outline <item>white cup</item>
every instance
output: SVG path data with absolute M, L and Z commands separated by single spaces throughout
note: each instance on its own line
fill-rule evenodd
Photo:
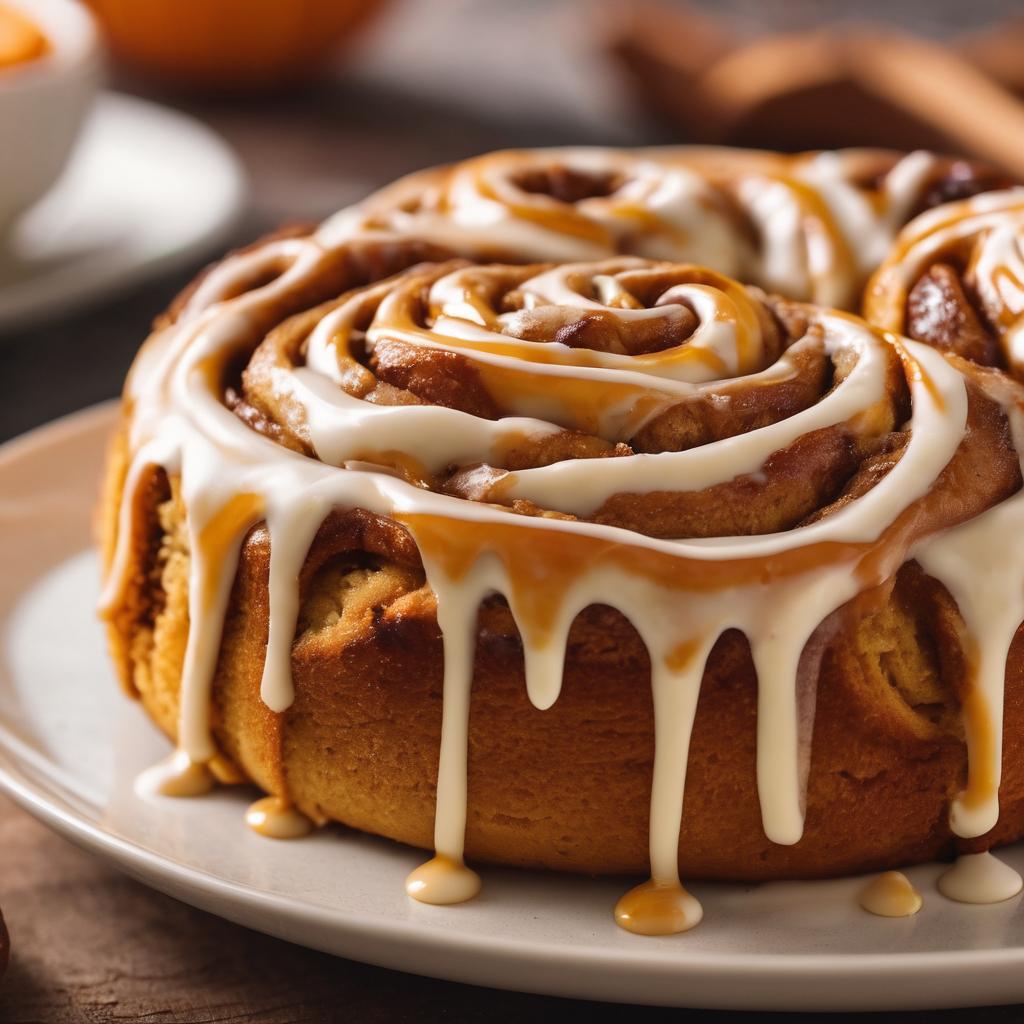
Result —
M 45 35 L 51 50 L 40 58 L 0 70 L 0 239 L 6 234 L 14 220 L 47 192 L 61 173 L 98 87 L 101 71 L 100 47 L 95 23 L 87 10 L 74 0 L 2 0 L 26 15 Z

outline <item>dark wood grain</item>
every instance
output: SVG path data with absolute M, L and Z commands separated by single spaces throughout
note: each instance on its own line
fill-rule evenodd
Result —
M 764 1020 L 765 1014 L 715 1013 L 585 1003 L 476 988 L 387 971 L 309 951 L 229 923 L 143 887 L 45 829 L 6 799 L 0 796 L 0 899 L 11 931 L 12 956 L 8 973 L 0 983 L 0 1020 L 5 1024 L 141 1021 L 198 1024 L 324 1022 L 463 1022 L 563 1024 L 569 1020 L 738 1024 Z M 875 1015 L 871 1020 L 965 1022 L 978 1019 L 974 1010 L 943 1013 Z M 983 1019 L 993 1024 L 1020 1020 L 1020 1008 L 990 1008 Z M 825 1017 L 838 1023 L 867 1019 L 856 1014 Z

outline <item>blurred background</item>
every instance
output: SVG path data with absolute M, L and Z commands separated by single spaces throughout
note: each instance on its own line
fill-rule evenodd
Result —
M 0 385 L 10 400 L 0 403 L 0 437 L 9 437 L 67 411 L 116 394 L 126 368 L 150 321 L 204 262 L 285 222 L 316 220 L 405 172 L 496 148 L 572 144 L 723 143 L 793 149 L 847 145 L 928 146 L 982 157 L 1024 178 L 1024 20 L 1013 0 L 938 0 L 910 3 L 826 0 L 615 3 L 599 0 L 88 0 L 0 0 L 0 133 L 23 140 L 67 136 L 69 152 L 63 176 L 36 205 L 26 202 L 5 220 L 3 199 L 32 155 L 15 145 L 0 157 Z M 66 95 L 23 107 L 21 83 L 43 78 L 68 44 L 57 30 L 72 6 L 91 12 L 102 65 L 65 84 Z

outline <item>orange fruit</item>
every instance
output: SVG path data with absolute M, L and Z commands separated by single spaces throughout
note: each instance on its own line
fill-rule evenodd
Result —
M 383 0 L 87 0 L 103 26 L 109 47 L 118 58 L 140 71 L 182 85 L 242 91 L 271 87 L 309 74 L 379 9 Z
M 49 44 L 43 32 L 27 17 L 18 9 L 0 3 L 0 69 L 6 68 L 33 60 L 45 55 L 49 50 Z

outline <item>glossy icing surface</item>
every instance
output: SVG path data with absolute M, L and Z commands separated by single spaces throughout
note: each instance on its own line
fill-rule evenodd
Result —
M 960 902 L 974 904 L 985 904 L 1002 902 L 1015 896 L 1022 890 L 1022 878 L 1013 868 L 994 857 L 990 852 L 962 855 L 951 868 L 940 877 L 938 887 L 941 893 L 950 899 Z

